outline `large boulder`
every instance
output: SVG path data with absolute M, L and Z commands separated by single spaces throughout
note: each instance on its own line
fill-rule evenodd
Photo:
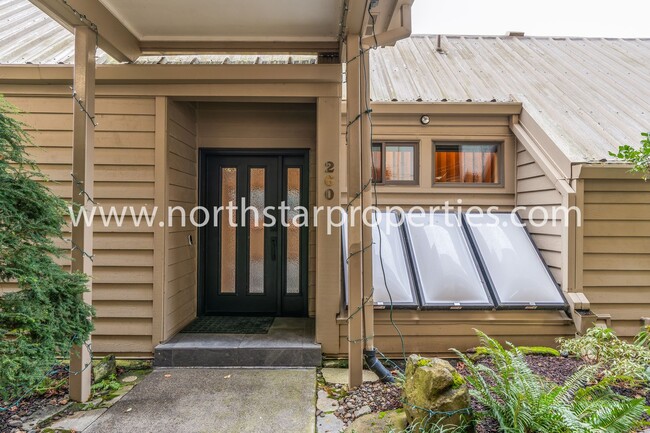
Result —
M 407 426 L 407 421 L 405 412 L 400 409 L 396 410 L 374 413 L 370 413 L 362 416 L 353 421 L 346 429 L 344 433 L 396 433 L 405 431 Z
M 447 361 L 436 358 L 426 358 L 411 354 L 407 361 L 403 391 L 404 408 L 409 424 L 416 424 L 425 431 L 433 425 L 458 426 L 467 424 L 470 418 L 470 395 L 464 379 Z

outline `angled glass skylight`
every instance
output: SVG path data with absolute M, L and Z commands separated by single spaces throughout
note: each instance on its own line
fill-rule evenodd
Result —
M 374 224 L 372 230 L 373 246 L 372 244 L 373 270 L 374 304 L 387 306 L 391 305 L 391 297 L 394 306 L 417 306 L 418 304 L 409 267 L 406 248 L 403 235 L 403 229 L 398 222 L 398 216 L 393 213 L 380 213 L 373 216 Z M 347 283 L 348 267 L 347 258 L 349 254 L 347 250 L 347 220 L 343 227 L 343 256 L 346 302 L 348 298 L 348 290 Z
M 464 214 L 465 223 L 475 243 L 479 258 L 482 262 L 487 273 L 487 277 L 492 287 L 499 307 L 552 308 L 564 308 L 565 301 L 557 285 L 518 216 L 510 213 L 472 214 Z
M 420 288 L 423 306 L 457 309 L 464 308 L 488 308 L 494 306 L 482 278 L 480 271 L 458 217 L 452 213 L 427 213 L 425 214 L 406 214 L 406 226 L 412 251 L 416 277 Z

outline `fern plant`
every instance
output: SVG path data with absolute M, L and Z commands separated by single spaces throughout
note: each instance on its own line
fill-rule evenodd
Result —
M 478 417 L 491 417 L 497 421 L 502 431 L 508 433 L 628 433 L 641 423 L 641 418 L 646 408 L 644 399 L 632 399 L 618 395 L 611 390 L 609 380 L 595 383 L 595 378 L 598 366 L 588 366 L 583 368 L 567 379 L 563 385 L 557 385 L 532 372 L 525 360 L 525 356 L 514 346 L 509 344 L 509 351 L 482 332 L 476 331 L 482 345 L 493 364 L 493 367 L 477 363 L 459 351 L 454 350 L 465 364 L 470 374 L 467 379 L 471 386 L 470 394 L 486 409 L 477 413 Z

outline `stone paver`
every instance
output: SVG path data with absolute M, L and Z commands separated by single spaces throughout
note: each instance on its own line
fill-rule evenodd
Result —
M 97 409 L 77 412 L 69 417 L 54 422 L 50 427 L 51 429 L 60 430 L 66 430 L 78 432 L 82 432 L 85 430 L 103 414 L 108 410 L 103 408 L 101 409 Z
M 87 428 L 84 433 L 124 433 L 135 432 L 168 433 L 187 432 L 290 433 L 313 433 L 315 426 L 315 368 L 287 369 L 239 369 L 193 368 L 189 369 L 162 369 L 154 371 Z
M 339 405 L 338 401 L 329 397 L 328 393 L 324 390 L 319 390 L 317 394 L 317 403 L 316 408 L 323 412 L 332 412 L 338 409 Z
M 322 368 L 322 373 L 324 380 L 328 383 L 337 384 L 341 384 L 348 385 L 348 368 Z M 363 381 L 375 381 L 379 380 L 378 376 L 373 372 L 369 370 L 363 370 Z
M 338 433 L 342 432 L 346 428 L 343 422 L 333 414 L 323 414 L 317 418 L 317 433 Z

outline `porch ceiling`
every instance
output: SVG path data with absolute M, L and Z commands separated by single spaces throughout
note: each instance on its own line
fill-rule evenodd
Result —
M 278 0 L 274 1 L 262 0 L 197 0 L 189 1 L 167 0 L 99 0 L 139 41 L 322 41 L 337 42 L 340 29 L 344 0 Z
M 370 44 L 389 45 L 410 34 L 410 7 L 414 0 L 182 0 L 29 0 L 68 29 L 81 25 L 97 28 L 99 47 L 119 61 L 132 61 L 145 54 L 250 53 L 280 53 L 303 54 L 338 53 L 341 46 L 341 36 L 347 33 L 360 34 L 367 38 L 375 31 Z M 369 9 L 374 18 L 371 27 Z M 375 37 L 384 33 L 387 37 Z

